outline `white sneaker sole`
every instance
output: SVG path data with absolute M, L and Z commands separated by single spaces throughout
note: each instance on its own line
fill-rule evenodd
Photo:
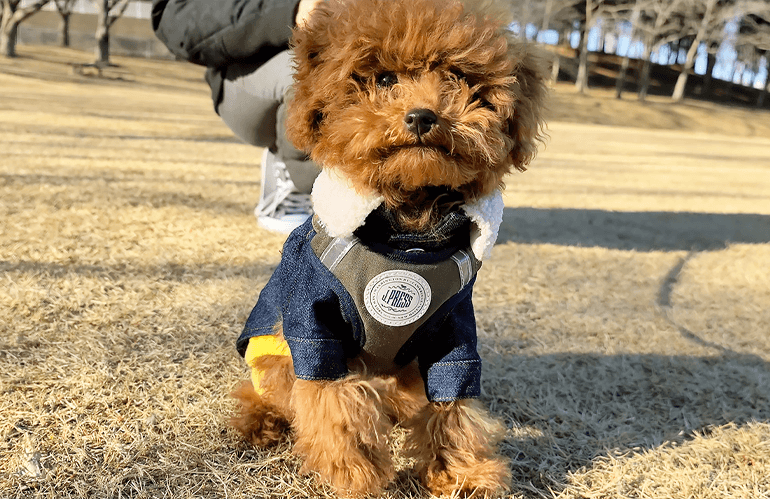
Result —
M 288 215 L 278 218 L 261 215 L 255 212 L 257 220 L 259 226 L 270 231 L 284 234 L 288 234 L 305 222 L 309 216 L 308 214 L 298 214 Z

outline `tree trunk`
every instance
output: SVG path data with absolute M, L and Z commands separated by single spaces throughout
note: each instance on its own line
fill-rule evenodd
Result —
M 19 24 L 25 20 L 30 16 L 41 9 L 49 0 L 38 0 L 20 7 L 20 0 L 2 0 L 2 18 L 0 21 L 0 54 L 6 57 L 11 58 L 16 56 L 16 44 Z
M 686 60 L 677 80 L 672 97 L 673 102 L 681 102 L 684 97 L 686 85 L 690 70 L 693 68 L 698 47 L 706 34 L 707 28 L 711 20 L 711 16 L 717 0 L 708 0 L 705 14 L 702 20 L 696 36 L 691 45 L 688 51 Z
M 629 66 L 629 62 L 630 58 L 627 52 L 623 59 L 617 76 L 616 81 L 615 95 L 617 99 L 621 99 L 625 83 L 625 79 L 627 71 Z
M 16 38 L 17 32 L 12 21 L 16 11 L 17 3 L 3 1 L 0 21 L 0 52 L 4 57 L 11 58 L 16 56 L 15 48 L 16 44 Z
M 640 85 L 638 93 L 638 100 L 643 101 L 645 100 L 648 94 L 650 83 L 650 78 L 651 62 L 650 60 L 652 52 L 652 38 L 648 37 L 644 45 L 644 50 L 642 58 L 643 64 L 640 79 Z
M 8 23 L 3 22 L 3 26 L 0 35 L 0 54 L 3 54 L 5 57 L 10 58 L 16 57 L 16 47 L 18 28 L 18 24 Z
M 576 79 L 576 88 L 581 93 L 585 93 L 588 87 L 588 61 L 587 34 L 585 31 L 581 34 L 581 38 L 579 52 L 579 60 L 578 71 Z
M 530 0 L 525 0 L 522 9 L 522 15 L 519 21 L 521 24 L 521 34 L 524 39 L 530 39 L 527 35 L 527 26 L 528 26 L 531 12 L 530 5 Z
M 95 34 L 96 42 L 96 59 L 95 64 L 98 66 L 109 66 L 109 5 L 108 0 L 96 0 L 97 12 L 97 26 Z
M 629 55 L 631 46 L 633 42 L 637 27 L 638 19 L 640 15 L 640 0 L 636 0 L 633 9 L 630 20 L 631 25 L 630 30 L 631 35 L 630 37 L 629 46 L 623 59 L 616 80 L 616 98 L 621 99 L 625 83 L 625 79 L 629 64 L 630 59 Z M 619 30 L 615 29 L 617 33 Z M 616 54 L 617 52 L 617 45 L 616 47 Z
M 71 13 L 67 12 L 68 13 L 60 13 L 61 17 L 60 25 L 61 43 L 62 47 L 70 47 L 70 21 Z
M 704 75 L 703 84 L 700 90 L 699 94 L 702 95 L 707 96 L 711 94 L 712 74 L 715 66 L 716 60 L 716 56 L 709 52 L 707 55 L 707 66 L 706 71 Z
M 586 15 L 585 24 L 582 31 L 581 36 L 579 52 L 579 63 L 578 72 L 576 80 L 576 89 L 582 94 L 586 93 L 588 86 L 588 40 L 592 22 L 592 0 L 586 0 Z
M 552 8 L 552 4 L 553 0 L 546 0 L 545 10 L 542 24 L 541 31 L 547 31 L 550 27 L 550 19 Z M 558 41 L 557 44 L 558 46 Z
M 557 82 L 558 80 L 559 73 L 560 69 L 560 55 L 558 54 L 554 54 L 553 59 L 553 61 L 551 71 L 551 78 L 553 82 Z

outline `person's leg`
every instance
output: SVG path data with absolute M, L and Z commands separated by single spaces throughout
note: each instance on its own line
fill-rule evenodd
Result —
M 222 101 L 218 105 L 217 111 L 227 126 L 244 142 L 257 146 L 276 149 L 276 123 L 277 111 L 284 98 L 284 94 L 292 82 L 291 58 L 287 50 L 276 55 L 261 66 L 251 63 L 236 63 L 227 67 L 224 76 Z
M 225 76 L 222 101 L 219 105 L 218 112 L 227 126 L 244 142 L 265 148 L 262 160 L 262 190 L 255 214 L 260 224 L 270 230 L 287 233 L 300 224 L 313 212 L 309 195 L 315 178 L 320 170 L 303 152 L 297 150 L 285 138 L 284 128 L 285 112 L 284 96 L 293 81 L 290 54 L 282 51 L 262 66 L 244 63 L 235 64 L 228 67 Z
M 289 140 L 285 137 L 285 126 L 287 110 L 287 103 L 282 101 L 277 110 L 277 131 L 276 135 L 277 155 L 285 162 L 287 170 L 298 191 L 302 193 L 310 193 L 315 179 L 320 172 L 320 168 L 313 162 L 309 160 L 304 152 L 297 150 Z

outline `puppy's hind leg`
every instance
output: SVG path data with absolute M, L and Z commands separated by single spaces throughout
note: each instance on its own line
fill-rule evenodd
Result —
M 323 478 L 333 485 L 340 496 L 365 497 L 378 494 L 394 478 L 394 468 L 390 458 L 388 438 L 392 425 L 384 410 L 381 394 L 387 390 L 381 386 L 388 383 L 381 380 L 367 380 L 357 373 L 336 381 L 310 381 L 299 379 L 295 383 L 291 401 L 295 416 L 293 424 L 296 435 L 295 451 L 305 459 L 304 469 L 319 472 Z
M 279 332 L 274 336 L 259 337 L 253 347 L 261 347 L 260 352 L 253 356 L 247 351 L 247 360 L 252 369 L 252 379 L 244 382 L 232 394 L 240 403 L 239 413 L 231 419 L 231 424 L 243 434 L 247 441 L 255 446 L 262 447 L 269 446 L 279 441 L 290 429 L 290 423 L 293 417 L 290 401 L 291 392 L 296 379 L 291 358 L 288 354 L 288 348 L 284 349 L 285 344 Z M 276 352 L 279 354 L 264 354 L 264 352 Z M 249 350 L 258 350 L 252 348 L 251 342 Z M 266 350 L 265 345 L 269 346 Z
M 510 489 L 510 470 L 508 460 L 498 454 L 496 448 L 504 433 L 504 425 L 491 417 L 476 400 L 459 400 L 461 401 L 430 403 L 405 424 L 409 432 L 406 445 L 407 453 L 417 460 L 416 468 L 425 486 L 436 496 L 495 497 Z

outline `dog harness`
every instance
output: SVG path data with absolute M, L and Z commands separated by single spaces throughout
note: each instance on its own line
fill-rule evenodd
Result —
M 468 248 L 457 250 L 447 259 L 438 261 L 411 259 L 407 256 L 383 255 L 365 245 L 355 236 L 331 238 L 325 231 L 322 225 L 315 216 L 313 225 L 316 233 L 311 244 L 323 265 L 339 280 L 353 300 L 363 325 L 364 336 L 362 349 L 367 368 L 379 373 L 391 372 L 412 360 L 410 350 L 401 351 L 417 330 L 429 320 L 449 299 L 463 290 L 474 280 L 480 265 Z M 426 251 L 418 247 L 405 252 L 418 256 Z

